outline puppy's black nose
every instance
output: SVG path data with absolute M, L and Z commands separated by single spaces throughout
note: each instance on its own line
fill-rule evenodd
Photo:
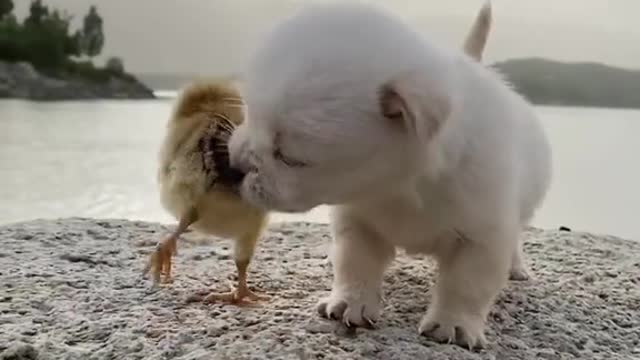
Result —
M 228 177 L 229 177 L 229 181 L 235 183 L 241 183 L 246 175 L 246 173 L 236 168 L 230 167 Z
M 236 168 L 230 167 L 225 167 L 224 171 L 219 171 L 218 177 L 218 181 L 228 186 L 236 187 L 240 185 L 246 175 L 246 173 Z

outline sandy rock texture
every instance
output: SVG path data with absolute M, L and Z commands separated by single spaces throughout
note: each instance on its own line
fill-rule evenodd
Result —
M 527 230 L 525 248 L 536 278 L 526 282 L 511 282 L 499 298 L 490 316 L 488 332 L 489 348 L 472 352 L 457 346 L 437 344 L 417 334 L 417 325 L 429 302 L 427 293 L 434 280 L 434 266 L 430 260 L 399 256 L 385 278 L 385 311 L 375 330 L 350 330 L 316 316 L 315 302 L 330 290 L 331 274 L 325 250 L 329 237 L 327 225 L 299 223 L 273 225 L 260 245 L 250 272 L 250 285 L 270 296 L 271 300 L 257 307 L 241 308 L 229 305 L 206 305 L 184 301 L 196 291 L 208 288 L 226 290 L 235 273 L 230 241 L 203 237 L 195 233 L 185 235 L 180 245 L 175 267 L 175 283 L 155 290 L 139 274 L 153 246 L 169 229 L 159 224 L 113 220 L 74 219 L 40 220 L 0 227 L 0 359 L 407 359 L 640 359 L 640 243 L 586 233 Z

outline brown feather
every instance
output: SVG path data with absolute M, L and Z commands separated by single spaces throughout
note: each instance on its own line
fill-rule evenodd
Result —
M 182 90 L 181 94 L 174 112 L 174 119 L 186 119 L 191 118 L 195 115 L 206 114 L 212 115 L 221 112 L 231 120 L 233 124 L 238 125 L 238 121 L 239 117 L 230 115 L 229 112 L 237 111 L 237 108 L 245 105 L 239 93 L 233 85 L 231 80 L 209 81 L 202 80 L 191 84 Z
M 208 126 L 199 142 L 199 151 L 202 156 L 203 169 L 207 175 L 208 182 L 207 187 L 210 188 L 216 184 L 232 187 L 241 181 L 244 175 L 241 172 L 230 167 L 227 143 L 235 127 L 230 119 L 220 114 L 215 114 L 216 121 L 212 121 Z
M 161 168 L 165 175 L 169 171 L 170 161 L 186 151 L 202 158 L 203 168 L 207 176 L 207 190 L 220 178 L 220 182 L 228 185 L 239 182 L 242 174 L 229 168 L 229 161 L 227 151 L 227 142 L 235 127 L 241 123 L 244 117 L 244 104 L 240 94 L 232 80 L 201 80 L 190 84 L 182 90 L 177 100 L 172 117 L 168 124 L 166 144 L 161 162 Z M 205 142 L 211 143 L 205 146 L 210 148 L 210 153 L 204 154 Z

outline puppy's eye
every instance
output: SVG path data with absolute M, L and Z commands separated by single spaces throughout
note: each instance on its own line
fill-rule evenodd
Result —
M 287 166 L 292 167 L 299 167 L 297 168 L 309 166 L 308 165 L 308 164 L 304 162 L 297 160 L 291 158 L 284 155 L 278 147 L 277 149 L 275 149 L 273 154 L 274 158 L 281 162 Z

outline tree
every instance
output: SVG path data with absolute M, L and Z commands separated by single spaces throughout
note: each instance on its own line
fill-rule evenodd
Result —
M 43 4 L 41 0 L 33 0 L 30 6 L 30 11 L 29 15 L 25 20 L 25 25 L 37 26 L 41 25 L 44 20 L 48 16 L 49 12 L 48 7 Z
M 61 13 L 57 10 L 50 11 L 41 11 L 37 8 L 42 7 L 41 1 L 34 1 L 32 5 L 33 10 L 30 22 L 24 27 L 22 38 L 24 42 L 24 50 L 28 59 L 32 63 L 38 68 L 46 69 L 52 71 L 57 71 L 66 64 L 69 53 L 71 50 L 69 44 L 69 24 L 71 17 L 65 13 Z
M 24 45 L 22 47 L 21 28 L 16 19 L 14 14 L 6 14 L 0 21 L 0 59 L 6 60 L 14 62 L 24 60 Z
M 72 35 L 67 37 L 65 43 L 64 49 L 66 54 L 70 56 L 80 57 L 82 54 L 81 43 L 82 45 L 82 35 L 81 31 L 77 30 Z
M 96 6 L 91 6 L 89 12 L 84 19 L 82 33 L 82 40 L 81 45 L 82 53 L 92 58 L 100 54 L 104 44 L 104 37 L 102 25 L 103 25 L 103 20 L 97 12 Z
M 95 81 L 108 81 L 112 76 L 127 77 L 122 60 L 117 58 L 111 58 L 103 69 L 94 66 L 92 61 L 79 61 L 73 57 L 79 58 L 85 56 L 92 58 L 100 54 L 104 45 L 103 22 L 95 6 L 91 6 L 88 13 L 85 17 L 81 29 L 75 30 L 70 27 L 72 17 L 67 12 L 45 5 L 45 0 L 30 0 L 30 6 L 28 15 L 22 23 L 18 22 L 12 13 L 15 0 L 0 0 L 0 60 L 12 62 L 27 62 L 46 75 L 62 78 L 67 77 L 79 77 Z
M 107 60 L 105 68 L 115 74 L 119 75 L 124 74 L 125 70 L 123 60 L 117 57 L 112 57 Z
M 0 20 L 4 19 L 4 18 L 12 13 L 14 6 L 13 1 L 11 0 L 0 0 Z

